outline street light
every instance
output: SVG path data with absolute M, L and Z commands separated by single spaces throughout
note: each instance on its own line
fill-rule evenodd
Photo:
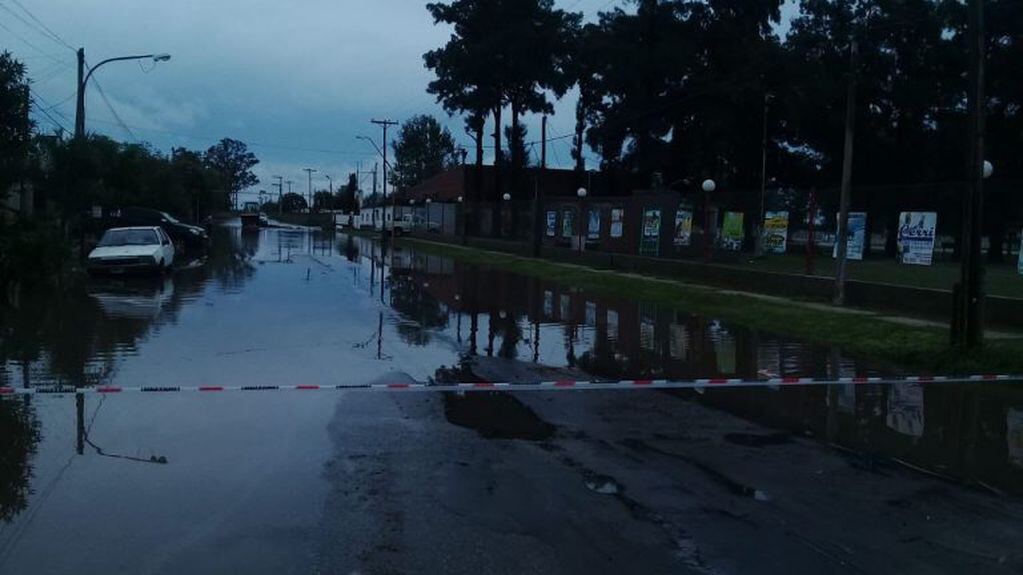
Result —
M 704 234 L 704 263 L 708 263 L 711 261 L 712 247 L 712 239 L 710 233 L 711 228 L 710 215 L 710 194 L 716 190 L 716 182 L 712 179 L 707 179 L 703 181 L 701 188 L 704 192 Z
M 150 59 L 155 63 L 170 61 L 171 55 L 166 53 L 124 56 L 105 59 L 86 71 L 84 47 L 77 50 L 78 71 L 77 94 L 75 125 L 75 139 L 83 138 L 85 134 L 85 89 L 90 78 L 96 70 L 106 64 L 117 61 L 141 60 Z
M 509 201 L 511 200 L 511 196 L 509 192 L 508 194 L 507 192 L 502 195 L 502 199 L 505 201 Z
M 983 170 L 982 174 L 985 179 L 990 178 L 993 173 L 993 166 L 991 162 L 985 160 L 983 163 Z
M 577 233 L 578 237 L 578 247 L 579 251 L 583 251 L 584 247 L 583 230 L 583 224 L 584 218 L 582 201 L 587 196 L 587 192 L 586 188 L 581 187 L 577 189 L 577 197 L 579 198 L 578 217 L 578 221 L 576 226 L 578 231 Z

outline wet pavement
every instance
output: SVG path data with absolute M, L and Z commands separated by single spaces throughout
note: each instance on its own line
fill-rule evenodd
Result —
M 568 391 L 466 394 L 347 392 L 20 397 L 0 400 L 0 573 L 503 573 L 1021 572 L 1023 561 L 1023 392 L 1010 385 L 848 386 L 692 391 Z M 146 386 L 345 384 L 552 378 L 654 378 L 869 375 L 895 370 L 848 357 L 839 350 L 810 345 L 646 302 L 609 299 L 529 278 L 463 265 L 404 246 L 391 255 L 369 238 L 276 228 L 250 233 L 232 225 L 216 228 L 210 254 L 161 278 L 94 278 L 53 293 L 28 294 L 0 313 L 0 384 L 18 387 L 56 384 Z

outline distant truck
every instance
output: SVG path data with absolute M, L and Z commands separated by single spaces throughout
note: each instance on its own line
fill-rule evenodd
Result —
M 261 216 L 259 202 L 245 202 L 243 209 L 240 215 L 241 223 L 243 229 L 258 229 L 261 225 Z

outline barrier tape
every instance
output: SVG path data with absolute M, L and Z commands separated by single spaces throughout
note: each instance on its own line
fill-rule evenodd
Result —
M 685 380 L 644 379 L 609 381 L 593 380 L 563 380 L 515 383 L 511 382 L 442 383 L 421 382 L 348 385 L 260 385 L 238 386 L 153 386 L 131 387 L 107 386 L 84 387 L 62 386 L 44 386 L 28 388 L 0 387 L 0 396 L 27 395 L 55 395 L 76 394 L 80 395 L 134 393 L 163 394 L 178 393 L 261 392 L 294 391 L 326 391 L 447 392 L 493 391 L 610 390 L 738 388 L 801 386 L 902 384 L 908 383 L 923 384 L 958 384 L 1004 382 L 1023 382 L 1023 375 L 970 375 L 966 376 L 847 377 L 834 379 L 797 377 L 778 377 L 762 379 L 741 379 L 709 378 Z

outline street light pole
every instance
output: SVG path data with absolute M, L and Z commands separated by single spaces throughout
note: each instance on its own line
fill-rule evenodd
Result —
M 708 263 L 711 261 L 712 249 L 712 239 L 710 233 L 711 228 L 710 213 L 710 194 L 716 190 L 716 182 L 712 179 L 708 179 L 703 182 L 701 187 L 704 192 L 704 246 L 704 263 Z
M 972 116 L 970 130 L 970 170 L 967 182 L 968 190 L 964 197 L 961 278 L 956 292 L 957 298 L 952 328 L 952 338 L 954 343 L 967 348 L 974 348 L 983 345 L 984 331 L 983 325 L 984 269 L 981 260 L 981 252 L 983 212 L 983 179 L 991 174 L 990 165 L 984 159 L 985 108 L 986 104 L 984 88 L 985 74 L 985 46 L 983 8 L 983 0 L 970 0 L 969 12 L 971 75 L 970 103 Z
M 79 139 L 85 137 L 85 90 L 88 82 L 94 72 L 103 65 L 113 62 L 122 61 L 152 59 L 153 62 L 162 62 L 170 60 L 170 54 L 151 54 L 115 57 L 106 59 L 86 70 L 84 48 L 78 48 L 77 53 L 77 95 L 75 125 L 75 138 Z
M 303 171 L 307 171 L 308 183 L 309 209 L 308 211 L 310 219 L 313 211 L 314 200 L 311 185 L 311 174 L 318 170 L 310 168 L 303 168 Z

